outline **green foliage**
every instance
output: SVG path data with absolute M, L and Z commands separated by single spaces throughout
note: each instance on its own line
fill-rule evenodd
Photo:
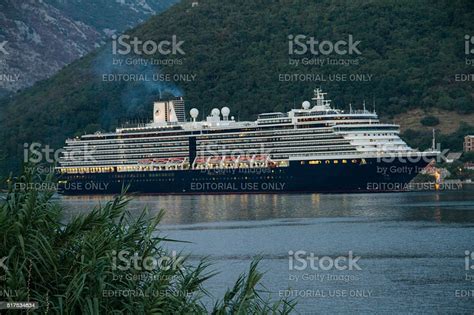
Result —
M 450 177 L 449 175 L 448 179 L 458 179 L 463 180 L 470 179 L 474 179 L 474 171 L 470 170 L 464 169 L 464 165 L 463 162 L 458 160 L 459 161 L 455 161 L 452 163 L 445 163 L 444 165 L 449 172 L 450 172 Z
M 0 201 L 0 257 L 6 257 L 6 280 L 0 282 L 0 292 L 15 292 L 14 296 L 3 296 L 2 300 L 15 301 L 38 301 L 40 313 L 71 314 L 222 314 L 254 314 L 265 313 L 288 314 L 295 304 L 285 301 L 280 301 L 273 304 L 262 297 L 263 293 L 258 287 L 262 276 L 257 270 L 257 261 L 253 262 L 247 275 L 240 276 L 234 286 L 225 294 L 223 299 L 216 302 L 214 309 L 206 307 L 201 299 L 208 294 L 202 284 L 214 274 L 207 271 L 209 263 L 205 261 L 192 265 L 180 254 L 183 259 L 177 268 L 172 267 L 179 257 L 151 270 L 133 267 L 133 253 L 140 257 L 174 257 L 162 247 L 168 239 L 160 237 L 157 227 L 162 217 L 163 212 L 151 218 L 145 209 L 137 218 L 126 210 L 130 199 L 124 195 L 118 196 L 104 206 L 98 206 L 86 214 L 65 218 L 63 209 L 52 198 L 55 190 L 37 190 L 32 184 L 52 184 L 51 179 L 40 176 L 34 167 L 27 167 L 24 174 L 17 178 L 9 180 L 9 189 L 5 198 Z M 132 267 L 124 270 L 114 267 L 114 256 L 121 251 L 127 251 Z M 136 292 L 126 295 L 117 292 Z
M 438 140 L 441 144 L 443 148 L 450 148 L 452 152 L 459 152 L 463 151 L 463 144 L 465 135 L 472 134 L 474 133 L 474 125 L 470 125 L 465 123 L 461 123 L 460 127 L 454 132 L 450 134 L 438 136 Z
M 409 145 L 413 148 L 417 148 L 421 150 L 423 150 L 431 147 L 432 141 L 432 132 L 423 130 L 419 130 L 407 129 L 401 136 L 407 143 Z
M 421 124 L 425 126 L 434 126 L 438 125 L 440 121 L 439 120 L 437 117 L 433 116 L 429 115 L 431 116 L 426 116 L 420 120 Z
M 471 71 L 465 64 L 464 35 L 473 32 L 474 2 L 467 0 L 448 1 L 408 0 L 400 1 L 370 0 L 354 1 L 332 0 L 310 1 L 213 0 L 199 1 L 199 6 L 191 8 L 191 0 L 185 0 L 127 33 L 142 40 L 163 41 L 175 36 L 183 42 L 184 57 L 179 55 L 170 57 L 184 60 L 181 65 L 150 66 L 142 71 L 152 73 L 197 75 L 194 81 L 181 81 L 176 83 L 185 94 L 188 107 L 196 107 L 205 115 L 214 106 L 228 105 L 236 118 L 245 119 L 254 118 L 258 112 L 288 110 L 310 97 L 313 88 L 320 86 L 327 90 L 338 108 L 348 108 L 349 103 L 360 107 L 363 100 L 374 101 L 380 114 L 390 116 L 417 107 L 430 108 L 434 106 L 462 112 L 473 112 L 474 84 L 454 81 L 454 75 Z M 0 103 L 0 147 L 9 153 L 9 161 L 16 161 L 21 153 L 23 143 L 37 141 L 58 148 L 62 146 L 65 139 L 96 125 L 107 131 L 116 127 L 120 118 L 139 114 L 151 115 L 151 103 L 158 95 L 157 89 L 167 89 L 159 84 L 134 82 L 102 81 L 102 73 L 139 71 L 137 67 L 121 68 L 108 67 L 112 59 L 111 45 L 107 45 L 66 67 L 55 76 Z M 303 34 L 321 40 L 346 40 L 350 34 L 360 43 L 361 56 L 342 56 L 349 59 L 358 58 L 357 65 L 289 66 L 288 39 L 289 34 Z M 369 82 L 351 81 L 288 82 L 279 80 L 279 75 L 287 73 L 328 75 L 333 74 L 369 74 L 374 76 Z M 171 58 L 157 54 L 152 58 L 160 60 Z M 309 58 L 322 56 L 304 55 Z M 343 58 L 334 54 L 331 58 Z
M 470 151 L 472 152 L 464 152 L 461 157 L 460 160 L 462 160 L 464 162 L 474 162 L 474 151 Z
M 470 125 L 462 123 L 458 129 L 450 134 L 440 134 L 437 131 L 436 142 L 440 144 L 442 150 L 450 148 L 451 152 L 462 151 L 463 149 L 464 136 L 468 134 L 474 134 L 474 125 Z M 425 130 L 419 130 L 407 129 L 402 135 L 402 137 L 411 147 L 416 148 L 422 149 L 422 150 L 430 148 L 432 144 L 432 132 Z

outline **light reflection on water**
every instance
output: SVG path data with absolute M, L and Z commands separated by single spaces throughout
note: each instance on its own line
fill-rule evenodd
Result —
M 458 191 L 454 192 L 425 192 L 381 194 L 334 194 L 330 195 L 312 194 L 250 194 L 214 195 L 183 195 L 151 196 L 135 196 L 130 205 L 130 212 L 137 214 L 146 207 L 152 215 L 163 209 L 167 212 L 162 224 L 190 224 L 226 221 L 253 221 L 288 218 L 349 217 L 360 217 L 383 220 L 427 220 L 441 222 L 474 222 L 474 213 L 462 210 L 472 210 L 474 199 L 474 191 Z M 68 196 L 60 198 L 61 203 L 65 205 L 67 216 L 89 211 L 95 206 L 100 204 L 104 205 L 113 196 Z
M 474 298 L 460 298 L 455 296 L 456 290 L 473 290 L 474 282 L 465 281 L 464 254 L 466 250 L 474 250 L 472 239 L 474 232 L 474 195 L 473 190 L 382 194 L 351 194 L 329 195 L 312 194 L 252 195 L 202 195 L 138 196 L 131 202 L 130 210 L 137 214 L 146 206 L 152 215 L 165 208 L 166 212 L 161 230 L 172 239 L 191 241 L 191 243 L 173 243 L 169 249 L 191 253 L 191 258 L 194 262 L 203 257 L 211 257 L 214 269 L 222 272 L 208 280 L 206 286 L 213 295 L 220 296 L 236 280 L 239 274 L 247 270 L 250 262 L 256 256 L 263 257 L 259 268 L 265 272 L 264 283 L 275 299 L 282 290 L 290 289 L 320 291 L 327 294 L 336 290 L 350 290 L 371 291 L 371 297 L 355 298 L 316 297 L 310 296 L 298 297 L 297 311 L 306 314 L 321 313 L 325 314 L 344 313 L 471 313 L 474 309 Z M 288 251 L 304 250 L 322 256 L 346 255 L 350 250 L 361 257 L 361 272 L 316 271 L 308 270 L 300 272 L 288 271 Z M 94 205 L 107 202 L 111 197 L 60 197 L 60 202 L 64 204 L 68 216 L 89 211 Z M 291 280 L 290 276 L 302 277 L 305 272 L 310 274 L 356 276 L 357 280 L 346 282 L 341 281 L 325 282 Z

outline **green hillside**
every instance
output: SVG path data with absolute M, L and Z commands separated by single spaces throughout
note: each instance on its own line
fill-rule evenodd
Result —
M 351 102 L 354 107 L 361 107 L 364 99 L 370 109 L 375 102 L 378 112 L 388 118 L 413 108 L 425 108 L 437 107 L 461 113 L 474 113 L 474 87 L 472 82 L 456 81 L 456 75 L 470 73 L 474 67 L 466 64 L 465 58 L 474 59 L 474 55 L 465 55 L 464 38 L 466 34 L 474 34 L 474 2 L 468 0 L 446 1 L 429 1 L 421 0 L 399 1 L 373 0 L 363 1 L 322 0 L 316 1 L 206 0 L 193 7 L 190 1 L 184 1 L 129 32 L 131 36 L 158 42 L 176 37 L 182 44 L 183 55 L 153 55 L 154 60 L 179 59 L 179 64 L 155 66 L 114 66 L 111 44 L 75 62 L 50 79 L 39 83 L 1 104 L 0 119 L 1 149 L 7 156 L 7 161 L 16 161 L 22 153 L 23 143 L 36 141 L 60 148 L 64 139 L 78 133 L 112 129 L 125 117 L 146 117 L 151 115 L 151 102 L 160 95 L 184 93 L 189 109 L 193 106 L 205 114 L 213 107 L 229 106 L 234 116 L 241 119 L 254 118 L 255 114 L 264 111 L 283 111 L 300 104 L 310 96 L 313 88 L 319 86 L 327 91 L 337 107 L 346 109 Z M 353 37 L 361 54 L 345 55 L 330 54 L 326 56 L 306 54 L 297 58 L 329 58 L 334 62 L 350 61 L 351 65 L 290 65 L 288 36 L 300 34 L 335 43 Z M 142 82 L 104 81 L 103 74 L 119 74 L 150 75 L 157 74 L 181 74 L 195 79 L 189 81 L 169 82 Z M 313 75 L 312 81 L 281 81 L 281 74 L 296 74 Z M 329 81 L 331 76 L 340 78 L 344 75 L 370 78 L 370 81 Z M 122 60 L 133 56 L 127 54 Z

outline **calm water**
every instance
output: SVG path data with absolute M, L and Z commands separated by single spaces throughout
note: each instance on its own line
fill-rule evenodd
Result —
M 274 298 L 283 295 L 298 298 L 297 311 L 301 313 L 474 313 L 474 279 L 474 260 L 465 260 L 465 250 L 474 251 L 474 189 L 465 191 L 345 195 L 264 195 L 148 196 L 137 197 L 131 206 L 137 213 L 140 208 L 148 207 L 152 213 L 164 208 L 167 212 L 161 230 L 171 238 L 190 241 L 190 244 L 172 244 L 170 248 L 196 254 L 192 259 L 197 260 L 204 256 L 210 256 L 219 275 L 208 281 L 207 286 L 214 295 L 218 296 L 235 281 L 239 273 L 246 271 L 252 258 L 259 255 L 263 258 L 259 268 L 266 272 L 263 282 Z M 303 270 L 289 269 L 289 251 L 300 251 L 299 258 L 304 259 L 313 256 L 347 257 L 350 251 L 360 259 L 355 263 L 362 270 L 320 270 L 312 270 L 309 266 Z M 68 215 L 86 211 L 98 203 L 106 203 L 108 197 L 64 197 L 60 200 L 70 209 Z M 293 259 L 294 267 L 303 267 L 302 263 Z M 472 271 L 465 271 L 465 263 L 473 267 Z M 323 257 L 326 267 L 332 262 Z

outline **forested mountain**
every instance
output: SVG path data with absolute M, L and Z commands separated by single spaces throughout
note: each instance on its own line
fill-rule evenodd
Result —
M 179 49 L 146 55 L 142 47 L 136 51 L 140 54 L 115 55 L 111 43 L 66 67 L 53 77 L 34 86 L 3 102 L 0 114 L 2 149 L 12 161 L 21 155 L 23 144 L 35 141 L 60 147 L 65 138 L 78 133 L 112 129 L 125 117 L 151 115 L 151 102 L 160 96 L 184 94 L 189 109 L 194 106 L 206 115 L 212 107 L 229 106 L 235 118 L 248 119 L 262 111 L 281 111 L 296 107 L 311 96 L 313 88 L 320 87 L 327 91 L 337 108 L 361 107 L 364 99 L 369 109 L 375 104 L 377 111 L 388 119 L 397 114 L 416 108 L 428 110 L 433 107 L 461 113 L 473 113 L 473 82 L 463 80 L 473 69 L 465 60 L 474 58 L 474 54 L 466 54 L 465 35 L 474 34 L 474 2 L 467 0 L 443 1 L 412 0 L 408 1 L 365 0 L 357 1 L 334 0 L 304 1 L 275 0 L 191 1 L 185 0 L 127 33 L 130 37 L 152 42 L 174 41 Z M 319 42 L 329 41 L 334 47 L 339 40 L 348 42 L 338 51 L 329 51 L 328 42 L 301 56 L 294 53 L 304 48 L 293 40 L 298 36 L 312 37 Z M 304 59 L 315 62 L 320 59 L 333 64 L 303 65 Z M 298 65 L 290 64 L 289 59 L 301 61 Z M 141 65 L 127 65 L 133 59 Z M 152 80 L 155 74 L 161 74 L 158 81 Z M 294 44 L 292 55 L 289 40 Z

